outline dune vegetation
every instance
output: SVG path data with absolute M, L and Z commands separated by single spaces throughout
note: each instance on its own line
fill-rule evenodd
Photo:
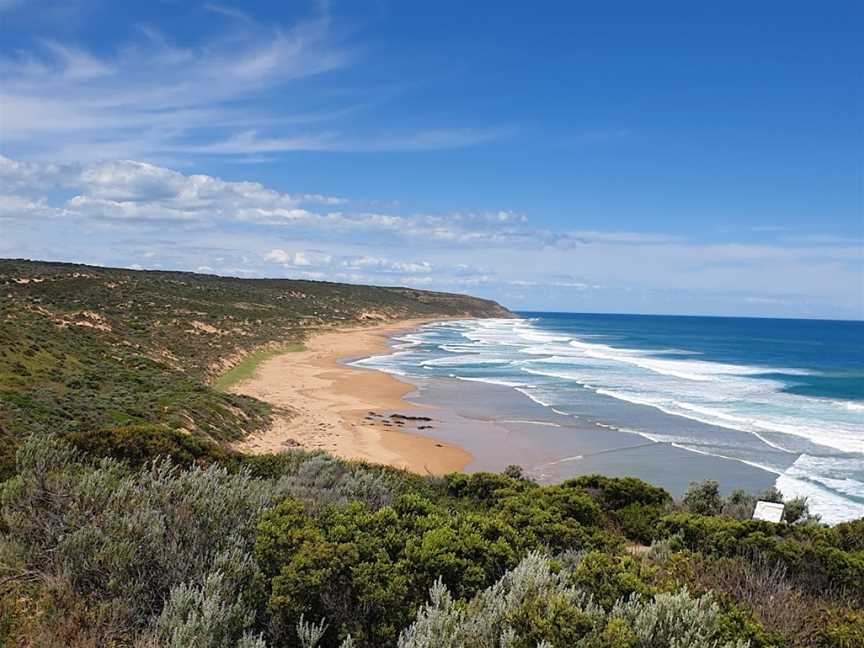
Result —
M 0 259 L 0 478 L 13 473 L 15 450 L 24 436 L 51 433 L 77 438 L 101 431 L 149 425 L 217 442 L 235 441 L 269 424 L 270 406 L 255 399 L 223 391 L 228 382 L 247 376 L 256 363 L 274 351 L 296 348 L 311 330 L 411 318 L 509 316 L 509 311 L 492 302 L 459 295 L 400 288 L 384 288 L 294 280 L 249 280 L 176 272 L 151 272 Z
M 212 388 L 214 378 L 254 353 L 266 353 L 275 344 L 300 344 L 309 330 L 335 324 L 413 317 L 507 315 L 493 303 L 420 291 L 286 281 L 255 281 L 22 262 L 0 262 L 0 425 L 4 441 L 3 480 L 0 490 L 0 644 L 7 646 L 109 646 L 147 648 L 383 647 L 632 648 L 856 647 L 864 644 L 864 519 L 828 528 L 808 513 L 806 500 L 789 500 L 783 523 L 750 520 L 757 498 L 783 501 L 780 492 L 721 494 L 716 482 L 694 483 L 681 500 L 639 479 L 584 476 L 554 485 L 539 485 L 514 465 L 504 472 L 426 476 L 297 449 L 259 457 L 238 453 L 228 444 L 269 423 L 267 405 Z

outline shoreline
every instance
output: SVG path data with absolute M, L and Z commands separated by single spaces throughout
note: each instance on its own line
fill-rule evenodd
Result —
M 633 476 L 666 489 L 678 498 L 693 480 L 715 479 L 726 494 L 736 487 L 758 493 L 775 484 L 777 474 L 735 459 L 700 453 L 665 442 L 651 441 L 639 433 L 615 429 L 581 416 L 564 415 L 539 404 L 526 395 L 508 386 L 438 377 L 419 378 L 407 399 L 422 406 L 434 404 L 437 416 L 447 423 L 439 429 L 440 437 L 473 453 L 475 459 L 465 470 L 501 472 L 508 464 L 518 464 L 542 484 L 558 483 L 582 475 L 595 473 L 613 477 Z
M 403 320 L 384 324 L 317 331 L 306 340 L 304 350 L 280 353 L 258 365 L 252 376 L 233 385 L 229 391 L 254 397 L 275 406 L 273 423 L 267 430 L 251 435 L 233 446 L 240 451 L 255 454 L 273 453 L 296 447 L 312 450 L 321 449 L 341 458 L 384 464 L 418 473 L 438 475 L 461 471 L 474 461 L 474 457 L 460 446 L 425 435 L 419 428 L 429 429 L 433 436 L 436 422 L 410 418 L 423 417 L 430 407 L 404 400 L 417 387 L 385 372 L 341 364 L 341 359 L 365 357 L 388 352 L 390 336 L 443 318 Z
M 397 376 L 377 369 L 346 365 L 343 361 L 390 353 L 392 336 L 444 318 L 432 318 L 318 331 L 308 337 L 304 351 L 287 351 L 262 362 L 251 377 L 232 386 L 231 391 L 252 396 L 275 406 L 272 426 L 233 445 L 236 449 L 253 454 L 275 453 L 294 447 L 324 450 L 340 458 L 388 465 L 420 474 L 439 474 L 483 470 L 499 472 L 512 463 L 521 466 L 542 483 L 554 483 L 583 474 L 598 473 L 614 476 L 636 476 L 680 496 L 690 482 L 708 478 L 717 479 L 724 491 L 740 486 L 755 493 L 775 484 L 776 474 L 734 459 L 698 453 L 664 442 L 646 441 L 642 435 L 613 429 L 578 417 L 564 416 L 505 386 L 435 377 L 422 378 Z

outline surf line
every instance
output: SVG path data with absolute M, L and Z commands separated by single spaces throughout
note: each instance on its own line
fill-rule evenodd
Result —
M 541 469 L 547 467 L 564 463 L 581 460 L 585 458 L 606 454 L 621 452 L 629 450 L 656 445 L 673 445 L 672 441 L 648 441 L 643 443 L 597 451 L 592 453 L 587 453 L 564 458 L 536 466 L 535 470 Z

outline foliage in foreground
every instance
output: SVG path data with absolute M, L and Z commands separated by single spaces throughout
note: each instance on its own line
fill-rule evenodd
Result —
M 244 647 L 291 646 L 330 648 L 451 646 L 624 648 L 862 646 L 861 594 L 850 576 L 862 561 L 863 521 L 828 528 L 813 524 L 773 524 L 683 512 L 665 492 L 638 480 L 589 476 L 545 488 L 519 476 L 483 473 L 430 480 L 387 468 L 340 461 L 323 453 L 290 452 L 268 457 L 209 457 L 208 462 L 131 458 L 127 461 L 84 454 L 57 436 L 31 437 L 18 451 L 17 475 L 3 484 L 0 553 L 0 639 L 10 646 Z M 657 519 L 651 549 L 626 541 L 625 519 Z
M 729 643 L 721 640 L 720 609 L 709 594 L 695 599 L 684 589 L 677 593 L 661 593 L 647 597 L 634 594 L 620 599 L 608 610 L 597 604 L 589 593 L 572 584 L 569 570 L 555 570 L 552 561 L 536 553 L 531 553 L 493 585 L 474 596 L 466 605 L 460 605 L 440 579 L 430 590 L 430 602 L 418 612 L 416 620 L 399 638 L 398 648 L 433 648 L 441 646 L 504 646 L 515 648 L 532 648 L 536 646 L 571 646 L 575 648 L 651 648 L 656 647 L 685 648 L 746 648 L 749 644 L 743 638 Z

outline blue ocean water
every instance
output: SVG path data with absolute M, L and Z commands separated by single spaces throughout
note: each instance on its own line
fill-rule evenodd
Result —
M 357 363 L 408 376 L 485 382 L 517 389 L 543 407 L 611 430 L 627 432 L 694 452 L 743 462 L 776 474 L 776 485 L 788 496 L 807 495 L 814 510 L 830 522 L 864 516 L 864 322 L 697 317 L 541 313 L 519 313 L 519 319 L 465 320 L 435 323 L 396 338 L 393 354 L 361 360 Z

